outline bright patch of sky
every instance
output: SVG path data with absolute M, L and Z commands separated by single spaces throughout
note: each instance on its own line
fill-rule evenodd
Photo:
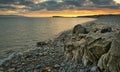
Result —
M 115 2 L 120 3 L 120 0 L 114 0 Z
M 33 0 L 33 2 L 37 4 L 38 3 L 48 1 L 53 1 L 51 0 Z M 52 0 L 58 2 L 62 2 L 64 0 Z
M 36 4 L 42 2 L 49 1 L 47 0 L 33 0 Z

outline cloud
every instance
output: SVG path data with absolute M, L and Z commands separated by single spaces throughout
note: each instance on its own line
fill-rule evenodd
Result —
M 36 4 L 35 5 L 30 7 L 29 10 L 39 10 L 43 9 L 50 10 L 55 10 L 59 9 L 60 5 L 60 3 L 56 1 L 52 0 L 48 1 L 47 1 Z
M 0 4 L 11 4 L 20 5 L 24 5 L 29 6 L 34 4 L 33 0 L 0 0 Z
M 3 9 L 3 10 L 6 9 L 13 9 L 11 10 L 15 9 L 16 9 L 16 8 L 7 4 L 0 4 L 0 10 Z
M 120 4 L 120 0 L 113 0 L 116 2 Z
M 13 0 L 0 0 L 0 4 L 12 4 L 17 1 Z
M 74 9 L 89 8 L 98 8 L 96 7 L 101 8 L 116 8 L 119 6 L 116 6 L 115 2 L 112 0 L 58 0 L 60 1 L 56 0 L 47 0 L 36 4 L 28 9 L 31 10 L 40 10 L 44 9 L 49 10 L 59 10 L 70 9 Z
M 114 3 L 114 1 L 112 0 L 91 0 L 92 2 L 98 5 L 110 5 Z
M 20 5 L 8 4 L 0 4 L 0 9 L 14 9 L 12 10 L 17 9 L 23 9 L 27 7 L 24 5 Z
M 46 10 L 50 11 L 67 10 L 65 9 L 70 10 L 68 9 L 72 10 L 71 9 L 77 10 L 75 9 L 82 9 L 86 8 L 84 9 L 88 8 L 87 9 L 91 8 L 89 9 L 98 8 L 118 8 L 120 7 L 116 6 L 114 0 L 0 0 L 0 9 L 6 9 L 11 10 L 22 9 L 28 11 L 26 10 L 30 11 L 34 11 L 46 9 Z

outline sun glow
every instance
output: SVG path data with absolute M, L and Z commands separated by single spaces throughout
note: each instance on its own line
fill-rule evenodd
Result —
M 120 0 L 114 0 L 115 2 L 120 3 Z
M 38 11 L 25 14 L 21 14 L 28 17 L 48 17 L 57 16 L 68 17 L 72 17 L 82 16 L 86 16 L 90 15 L 88 16 L 93 15 L 99 15 L 103 14 L 101 15 L 106 14 L 120 14 L 120 10 L 116 10 L 108 9 L 100 10 L 96 9 L 98 10 L 75 10 L 71 11 L 67 10 L 61 11 Z

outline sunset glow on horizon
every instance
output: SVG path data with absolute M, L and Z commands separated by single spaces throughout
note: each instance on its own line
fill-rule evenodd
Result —
M 35 11 L 23 13 L 17 13 L 21 11 L 18 10 L 14 11 L 11 10 L 7 11 L 8 10 L 4 11 L 0 11 L 0 15 L 16 15 L 28 17 L 51 17 L 55 16 L 70 17 L 84 16 L 97 15 L 112 14 L 120 14 L 120 10 L 118 9 L 119 10 L 113 9 L 94 9 L 90 10 L 75 10 L 69 11 L 71 10 L 56 11 L 45 11 L 47 10 L 41 11 Z
M 111 14 L 120 14 L 120 10 L 108 9 L 103 9 L 105 10 L 101 9 L 100 10 L 98 9 L 96 10 L 75 10 L 71 11 L 67 10 L 61 11 L 44 11 L 40 12 L 38 11 L 24 14 L 20 14 L 20 15 L 28 17 L 49 17 L 58 16 L 67 17 L 71 17 L 84 16 L 97 15 Z

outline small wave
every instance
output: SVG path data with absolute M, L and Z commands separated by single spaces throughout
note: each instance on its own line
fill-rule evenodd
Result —
M 12 54 L 8 56 L 8 57 L 1 60 L 0 61 L 0 66 L 5 62 L 12 59 L 15 55 L 17 53 L 12 53 Z

